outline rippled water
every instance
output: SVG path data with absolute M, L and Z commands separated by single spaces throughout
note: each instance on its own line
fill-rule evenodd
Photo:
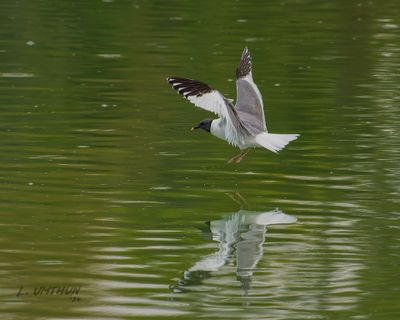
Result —
M 308 0 L 275 2 L 233 1 L 172 2 L 103 0 L 81 3 L 43 0 L 0 3 L 0 88 L 1 94 L 0 195 L 0 318 L 5 319 L 106 319 L 169 318 L 190 319 L 400 319 L 400 222 L 400 92 L 400 8 L 397 1 L 317 2 Z M 273 133 L 301 133 L 300 137 L 278 156 L 260 149 L 253 152 L 239 166 L 225 163 L 239 151 L 202 132 L 189 133 L 189 128 L 210 114 L 195 108 L 175 94 L 164 81 L 167 76 L 180 75 L 205 81 L 229 97 L 235 98 L 234 72 L 244 46 L 248 46 L 253 56 L 254 77 L 264 97 L 268 126 Z

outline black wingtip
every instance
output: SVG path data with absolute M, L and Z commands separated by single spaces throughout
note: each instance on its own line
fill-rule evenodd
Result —
M 247 46 L 243 50 L 240 62 L 238 67 L 236 70 L 236 75 L 237 79 L 247 76 L 251 71 L 252 69 L 252 63 L 250 53 Z
M 180 94 L 187 98 L 190 96 L 196 96 L 198 97 L 203 95 L 203 94 L 211 92 L 213 90 L 211 87 L 204 83 L 196 80 L 178 77 L 171 77 L 167 78 L 168 83 Z

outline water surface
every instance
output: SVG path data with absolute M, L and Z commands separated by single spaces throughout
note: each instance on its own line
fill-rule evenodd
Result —
M 82 2 L 37 0 L 0 3 L 0 101 L 1 105 L 0 184 L 0 314 L 2 319 L 152 319 L 167 318 L 190 319 L 398 319 L 400 315 L 400 241 L 400 147 L 399 77 L 400 59 L 400 8 L 397 1 L 317 2 L 308 0 L 273 2 L 244 1 L 196 2 L 144 1 L 98 1 Z M 302 134 L 278 156 L 262 149 L 254 151 L 239 166 L 225 163 L 239 151 L 203 132 L 190 133 L 189 129 L 210 114 L 192 106 L 166 85 L 166 76 L 184 76 L 205 81 L 230 98 L 235 98 L 235 69 L 244 46 L 248 46 L 253 58 L 254 78 L 263 95 L 268 126 L 271 132 Z

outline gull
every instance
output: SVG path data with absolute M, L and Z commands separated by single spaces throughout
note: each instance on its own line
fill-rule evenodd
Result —
M 236 70 L 236 78 L 237 98 L 235 106 L 232 100 L 225 97 L 218 91 L 205 83 L 191 79 L 179 77 L 171 77 L 167 78 L 168 83 L 180 94 L 196 106 L 216 114 L 220 118 L 214 119 L 205 119 L 190 130 L 202 129 L 223 140 L 234 146 L 239 147 L 241 151 L 240 154 L 230 159 L 227 163 L 240 163 L 249 152 L 251 148 L 262 147 L 276 153 L 283 149 L 288 143 L 298 138 L 299 134 L 275 134 L 267 132 L 262 96 L 252 77 L 252 62 L 248 47 L 244 48 L 239 65 Z

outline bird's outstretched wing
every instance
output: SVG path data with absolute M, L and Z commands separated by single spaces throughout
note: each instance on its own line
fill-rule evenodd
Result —
M 267 130 L 264 113 L 262 97 L 260 92 L 253 80 L 252 75 L 252 63 L 250 54 L 247 46 L 243 51 L 239 65 L 236 71 L 237 99 L 235 108 L 241 122 L 248 132 L 254 136 L 262 132 L 266 132 Z
M 231 144 L 237 146 L 244 137 L 243 132 L 245 130 L 239 119 L 238 115 L 230 100 L 226 98 L 218 91 L 212 88 L 208 85 L 200 81 L 178 77 L 170 77 L 166 79 L 171 86 L 181 95 L 198 107 L 214 113 L 226 120 L 227 125 L 225 133 L 226 133 L 226 140 Z

